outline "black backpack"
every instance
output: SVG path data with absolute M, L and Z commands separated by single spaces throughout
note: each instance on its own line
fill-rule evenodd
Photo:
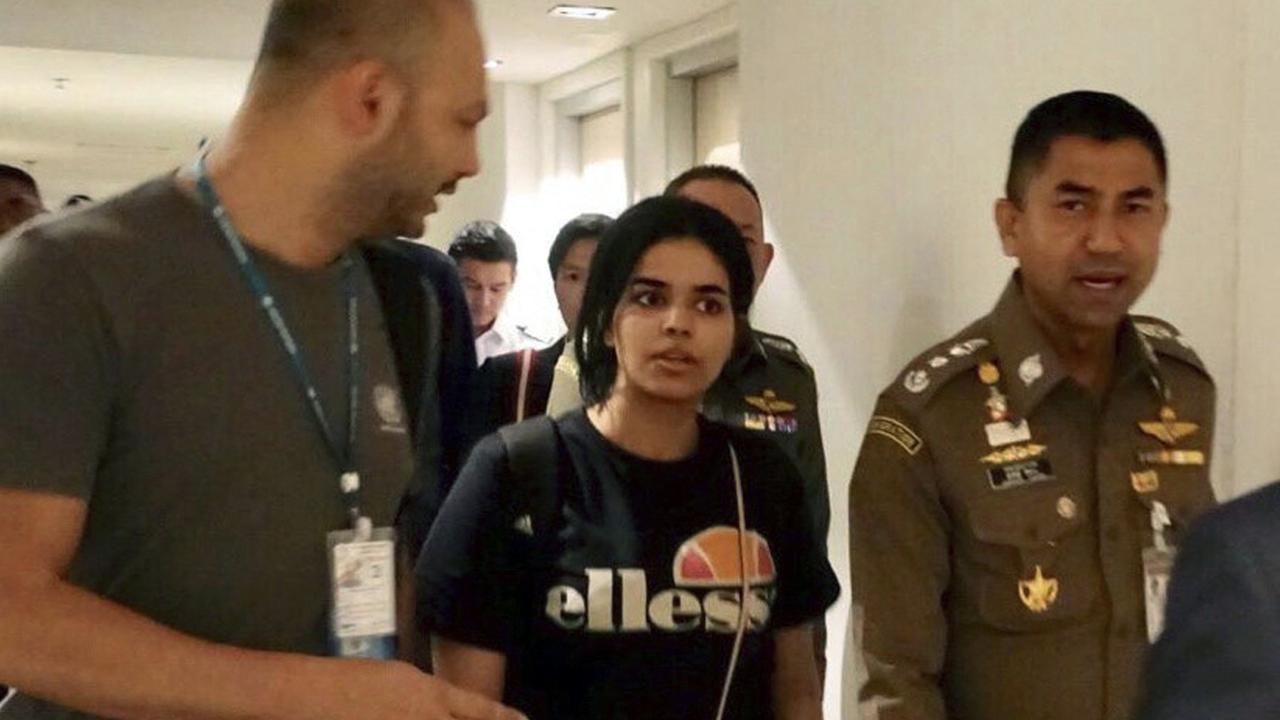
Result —
M 506 495 L 511 501 L 510 513 L 513 521 L 523 523 L 527 516 L 528 524 L 525 528 L 533 539 L 533 551 L 539 553 L 550 553 L 549 544 L 555 537 L 551 529 L 560 513 L 563 500 L 560 473 L 560 435 L 554 419 L 544 415 L 498 429 L 498 433 L 506 451 L 508 475 L 511 484 Z

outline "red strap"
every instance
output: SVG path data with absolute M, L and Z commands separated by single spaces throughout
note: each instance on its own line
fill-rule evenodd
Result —
M 528 383 L 533 361 L 534 350 L 526 349 L 518 352 L 518 363 L 519 375 L 516 400 L 515 421 L 520 423 L 525 417 Z

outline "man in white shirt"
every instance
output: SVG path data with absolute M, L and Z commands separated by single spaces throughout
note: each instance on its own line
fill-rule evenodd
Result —
M 448 253 L 458 265 L 471 317 L 476 346 L 477 365 L 482 365 L 487 358 L 528 348 L 545 346 L 546 342 L 527 332 L 525 328 L 517 325 L 502 312 L 508 296 L 516 278 L 517 258 L 516 246 L 510 234 L 495 222 L 482 220 L 469 223 L 459 231 L 449 246 Z

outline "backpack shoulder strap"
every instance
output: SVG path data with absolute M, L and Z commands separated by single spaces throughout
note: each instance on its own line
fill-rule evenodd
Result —
M 523 422 L 529 415 L 527 411 L 527 403 L 530 374 L 533 366 L 535 351 L 531 349 L 525 349 L 517 352 L 517 374 L 514 416 L 516 423 Z
M 514 520 L 518 528 L 527 531 L 539 545 L 545 545 L 552 535 L 550 529 L 559 513 L 561 499 L 559 469 L 559 433 L 554 421 L 547 416 L 539 416 L 524 422 L 504 427 L 498 431 L 507 453 L 508 474 L 511 484 L 509 496 L 513 501 Z

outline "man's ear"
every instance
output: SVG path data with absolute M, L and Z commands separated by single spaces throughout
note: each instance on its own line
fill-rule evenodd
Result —
M 386 63 L 375 60 L 366 60 L 353 64 L 332 76 L 330 98 L 335 108 L 341 130 L 350 137 L 358 141 L 378 142 L 387 136 L 396 125 L 407 103 L 408 88 Z
M 1003 198 L 996 201 L 994 208 L 994 218 L 998 231 L 1003 251 L 1007 257 L 1017 257 L 1018 241 L 1023 212 L 1013 200 Z
M 762 243 L 764 258 L 763 267 L 761 273 L 761 277 L 755 279 L 758 287 L 763 281 L 775 257 L 775 248 L 772 244 L 766 243 Z

